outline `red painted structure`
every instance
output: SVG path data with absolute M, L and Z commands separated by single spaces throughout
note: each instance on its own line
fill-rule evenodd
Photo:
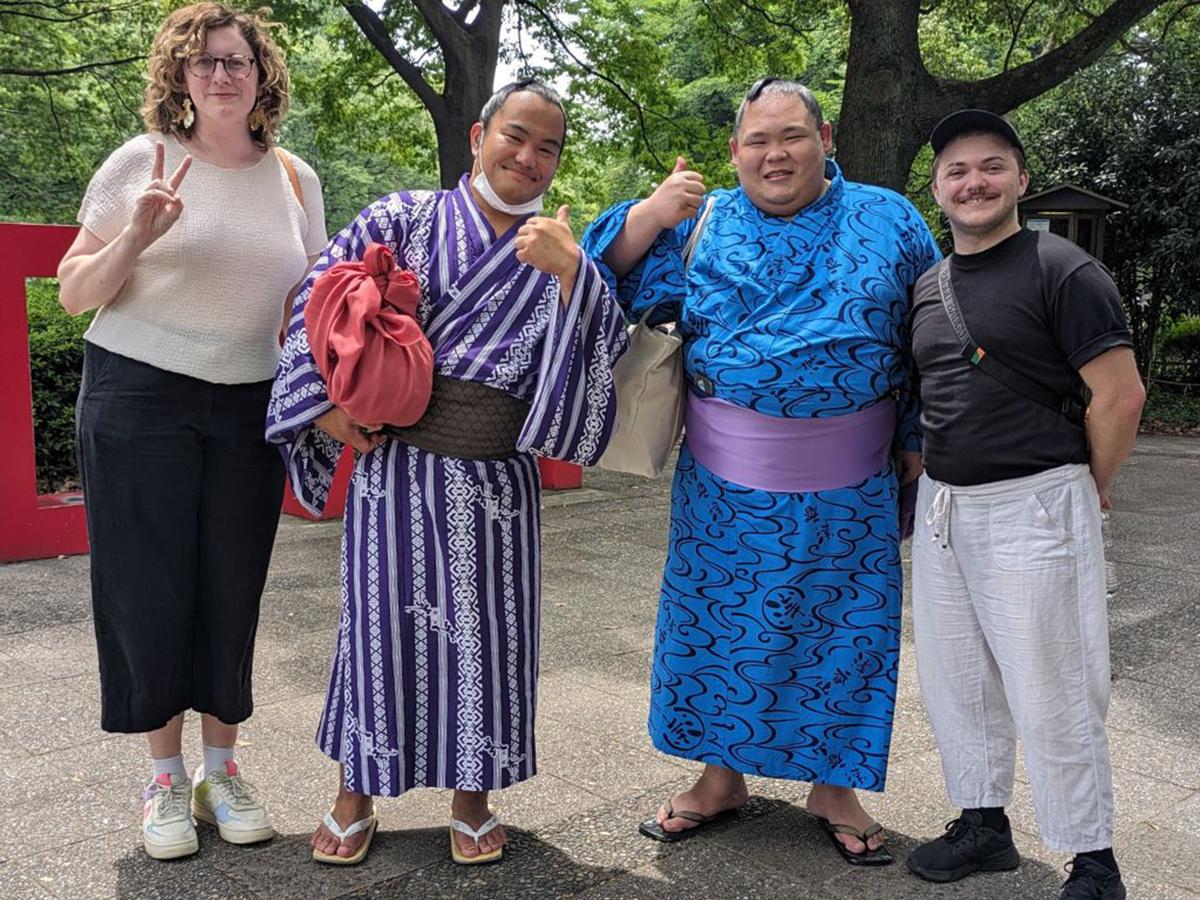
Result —
M 322 515 L 317 519 L 305 510 L 295 498 L 289 481 L 286 486 L 282 510 L 285 514 L 306 519 L 323 521 L 340 518 L 343 514 L 353 465 L 353 450 L 347 447 L 338 462 L 330 491 L 330 495 Z
M 547 489 L 575 489 L 581 487 L 583 471 L 580 466 L 560 461 L 539 458 L 538 463 L 543 487 Z
M 45 495 L 37 494 L 26 291 L 26 278 L 55 276 L 60 261 L 76 235 L 77 227 L 0 223 L 0 354 L 0 422 L 4 423 L 0 440 L 0 562 L 88 552 L 84 509 L 80 493 Z
M 0 436 L 0 563 L 83 553 L 89 551 L 81 492 L 47 495 L 37 494 L 35 445 L 29 351 L 26 285 L 27 278 L 55 276 L 59 262 L 78 232 L 75 226 L 41 225 L 0 223 L 0 421 L 5 424 Z M 582 468 L 554 460 L 538 460 L 545 489 L 572 489 L 582 485 Z M 322 519 L 338 518 L 343 514 L 353 455 L 348 450 L 339 463 L 330 500 Z M 282 512 L 310 519 L 287 488 Z

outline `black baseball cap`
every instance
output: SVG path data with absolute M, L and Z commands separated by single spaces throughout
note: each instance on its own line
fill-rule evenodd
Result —
M 982 132 L 1000 135 L 1024 155 L 1025 149 L 1014 127 L 1004 117 L 985 110 L 972 108 L 958 111 L 944 117 L 933 129 L 930 136 L 930 143 L 935 154 L 940 154 L 947 144 L 958 135 L 969 132 Z

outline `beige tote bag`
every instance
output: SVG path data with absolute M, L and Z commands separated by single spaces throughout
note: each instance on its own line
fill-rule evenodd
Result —
M 661 474 L 683 428 L 686 385 L 683 366 L 683 342 L 678 333 L 647 324 L 653 306 L 630 328 L 628 348 L 616 364 L 613 374 L 617 398 L 617 419 L 615 431 L 597 465 L 608 470 L 653 477 Z M 703 211 L 683 251 L 684 268 L 686 273 L 714 203 L 710 201 Z

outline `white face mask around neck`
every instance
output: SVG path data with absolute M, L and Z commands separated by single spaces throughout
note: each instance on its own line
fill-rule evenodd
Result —
M 485 173 L 482 157 L 482 149 L 480 145 L 477 151 L 479 155 L 479 170 L 472 180 L 472 184 L 486 203 L 495 209 L 506 214 L 514 216 L 522 216 L 543 211 L 544 192 L 522 204 L 510 204 L 500 198 L 490 183 Z

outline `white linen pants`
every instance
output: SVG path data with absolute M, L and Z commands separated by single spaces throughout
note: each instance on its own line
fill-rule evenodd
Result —
M 959 808 L 1004 807 L 1012 801 L 1016 738 L 1022 741 L 1041 838 L 1052 850 L 1078 853 L 1112 846 L 1112 775 L 1104 721 L 1111 691 L 1104 563 L 1098 495 L 1087 465 L 1067 465 L 1028 477 L 959 488 L 921 476 L 913 546 L 913 605 L 918 674 L 925 707 L 933 725 L 950 801 Z

